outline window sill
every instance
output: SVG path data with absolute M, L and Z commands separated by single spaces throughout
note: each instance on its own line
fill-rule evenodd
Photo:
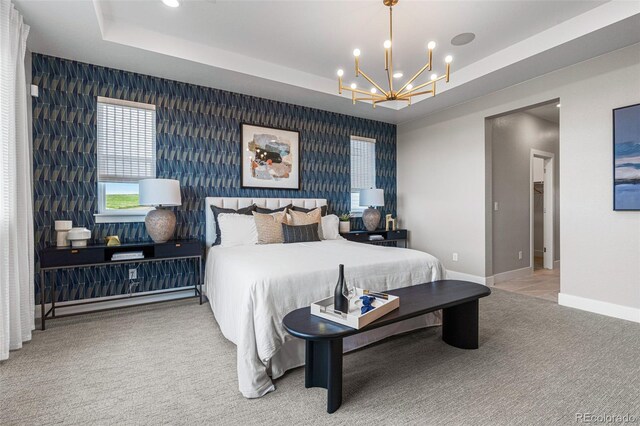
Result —
M 123 213 L 119 212 L 107 213 L 94 214 L 95 223 L 125 223 L 144 222 L 146 217 L 147 211 L 142 212 L 138 212 L 134 213 L 129 212 Z

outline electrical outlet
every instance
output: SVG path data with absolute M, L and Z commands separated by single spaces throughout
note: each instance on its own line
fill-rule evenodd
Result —
M 494 211 L 498 211 L 499 209 L 499 204 L 498 202 L 494 202 Z
M 129 280 L 133 280 L 137 279 L 137 269 L 131 268 L 133 269 L 129 269 Z
M 458 261 L 458 253 L 453 253 L 452 260 L 456 262 Z
M 518 254 L 518 259 L 521 260 L 522 260 L 523 256 L 523 252 L 521 251 L 519 251 Z

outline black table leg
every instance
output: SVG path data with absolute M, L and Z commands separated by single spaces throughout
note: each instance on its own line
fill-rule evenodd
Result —
M 54 273 L 54 278 L 52 279 L 51 300 L 52 304 L 51 309 L 52 318 L 56 317 L 55 313 L 56 293 L 56 288 L 55 271 Z
M 478 342 L 478 315 L 479 311 L 478 299 L 462 304 L 443 309 L 443 324 L 442 337 L 444 342 L 452 346 L 464 349 L 476 349 L 479 347 Z
M 336 340 L 306 341 L 305 368 L 305 388 L 318 387 L 324 388 L 328 390 L 327 408 L 327 413 L 333 413 L 341 406 L 342 400 L 342 366 L 343 342 L 341 338 Z
M 41 313 L 41 330 L 45 331 L 45 325 L 46 319 L 45 308 L 46 310 L 45 303 L 46 300 L 45 295 L 46 288 L 45 281 L 45 272 L 41 268 L 40 273 L 40 291 Z
M 203 288 L 202 267 L 202 257 L 201 255 L 198 259 L 198 282 L 197 284 L 199 288 L 199 302 L 201 306 L 203 303 L 203 293 L 202 295 Z

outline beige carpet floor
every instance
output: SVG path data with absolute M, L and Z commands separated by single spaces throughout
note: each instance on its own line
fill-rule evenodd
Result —
M 277 390 L 260 399 L 246 400 L 237 391 L 234 345 L 223 338 L 208 306 L 190 300 L 50 321 L 47 332 L 36 331 L 33 340 L 0 365 L 0 425 L 98 424 L 240 424 L 244 425 L 317 424 L 427 424 L 431 425 L 454 424 L 493 425 L 575 424 L 576 413 L 640 416 L 640 325 L 561 307 L 552 302 L 498 290 L 481 301 L 481 348 L 472 352 L 450 347 L 441 341 L 439 327 L 388 339 L 374 346 L 344 356 L 344 403 L 332 416 L 326 413 L 326 390 L 304 388 L 304 369 L 295 369 L 276 381 Z

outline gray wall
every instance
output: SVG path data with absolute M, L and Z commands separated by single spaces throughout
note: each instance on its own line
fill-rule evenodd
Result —
M 530 190 L 531 186 L 530 167 L 530 158 L 532 149 L 553 153 L 555 157 L 554 184 L 555 191 L 554 222 L 554 258 L 559 261 L 559 175 L 559 125 L 522 112 L 517 112 L 488 120 L 486 124 L 492 127 L 492 138 L 486 141 L 492 154 L 492 203 L 499 202 L 499 211 L 492 211 L 493 275 L 530 266 L 530 243 Z M 518 258 L 519 250 L 523 252 L 522 260 Z
M 429 252 L 442 260 L 446 268 L 481 280 L 490 275 L 490 234 L 485 231 L 492 226 L 488 200 L 491 186 L 487 186 L 486 118 L 557 98 L 561 100 L 560 126 L 561 190 L 561 241 L 562 257 L 560 303 L 595 311 L 594 306 L 605 306 L 599 312 L 612 308 L 640 316 L 640 212 L 617 212 L 612 210 L 613 190 L 612 165 L 612 109 L 640 102 L 640 43 L 444 110 L 413 121 L 400 124 L 398 128 L 397 157 L 398 189 L 398 216 L 411 233 L 411 247 Z M 459 252 L 460 260 L 454 263 L 450 254 Z

